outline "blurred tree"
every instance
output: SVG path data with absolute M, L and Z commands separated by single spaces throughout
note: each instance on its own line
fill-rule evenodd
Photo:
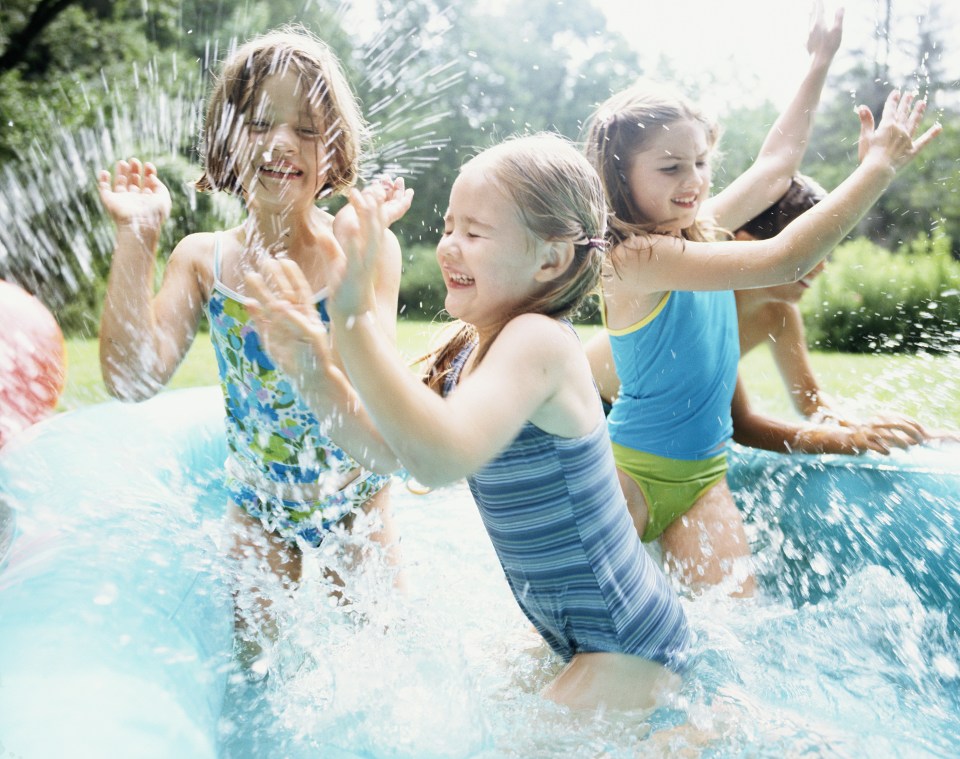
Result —
M 875 38 L 851 54 L 852 65 L 834 76 L 830 90 L 844 94 L 824 99 L 805 169 L 829 189 L 837 185 L 857 163 L 858 122 L 852 108 L 860 102 L 869 106 L 878 120 L 891 89 L 916 90 L 931 103 L 922 130 L 938 119 L 944 126 L 944 133 L 928 147 L 911 168 L 896 180 L 854 232 L 892 249 L 919 234 L 939 228 L 950 238 L 954 255 L 960 257 L 960 174 L 957 169 L 960 141 L 957 129 L 958 104 L 954 94 L 960 85 L 960 72 L 950 73 L 942 40 L 952 38 L 952 30 L 945 25 L 941 0 L 931 0 L 927 13 L 917 16 L 901 12 L 895 0 L 884 0 L 876 6 Z

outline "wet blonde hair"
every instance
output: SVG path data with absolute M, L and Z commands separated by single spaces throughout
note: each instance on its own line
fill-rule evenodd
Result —
M 556 319 L 571 315 L 598 284 L 606 227 L 606 212 L 603 191 L 599 178 L 586 159 L 570 142 L 556 134 L 542 133 L 513 138 L 481 152 L 463 166 L 481 165 L 516 208 L 519 217 L 533 238 L 543 242 L 571 242 L 575 254 L 566 271 L 534 293 L 529 300 L 511 313 L 504 314 L 499 328 L 521 313 L 539 313 Z M 437 389 L 456 355 L 477 337 L 473 326 L 455 321 L 450 337 L 426 358 L 425 382 Z M 531 254 L 532 247 L 516 255 Z
M 203 132 L 203 154 L 204 172 L 195 187 L 202 191 L 221 190 L 242 197 L 243 191 L 236 167 L 238 148 L 246 138 L 247 124 L 256 111 L 265 79 L 289 71 L 297 72 L 303 82 L 305 98 L 324 135 L 318 142 L 318 150 L 327 151 L 319 162 L 320 167 L 328 164 L 324 182 L 316 197 L 344 192 L 356 182 L 366 129 L 357 100 L 336 57 L 324 43 L 301 27 L 290 26 L 258 36 L 236 49 L 225 62 L 210 95 Z
M 653 220 L 644 218 L 631 194 L 628 178 L 634 157 L 645 149 L 646 143 L 663 128 L 681 121 L 694 121 L 704 128 L 709 149 L 714 151 L 720 136 L 719 126 L 685 97 L 668 89 L 646 82 L 640 82 L 610 97 L 597 108 L 587 123 L 584 140 L 587 157 L 600 176 L 611 214 L 608 231 L 609 242 L 615 247 L 634 235 L 644 235 L 653 231 Z M 697 222 L 681 232 L 684 238 L 696 241 L 714 240 L 721 232 L 708 223 Z

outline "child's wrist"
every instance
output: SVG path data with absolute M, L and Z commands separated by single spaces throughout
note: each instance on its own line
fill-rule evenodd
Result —
M 348 330 L 360 327 L 375 326 L 377 321 L 375 310 L 368 308 L 362 309 L 349 309 L 345 310 L 331 309 L 331 316 L 336 323 Z
M 115 221 L 116 228 L 118 237 L 125 235 L 130 236 L 143 243 L 151 243 L 155 244 L 159 241 L 161 234 L 162 224 L 157 224 L 153 222 L 146 222 L 141 219 L 131 219 L 133 220 Z
M 893 160 L 887 155 L 877 155 L 874 151 L 870 151 L 864 157 L 860 165 L 865 171 L 870 171 L 882 176 L 888 181 L 892 181 L 897 172 L 897 166 Z
M 828 71 L 832 63 L 834 55 L 817 52 L 810 56 L 809 69 L 810 73 L 824 73 Z

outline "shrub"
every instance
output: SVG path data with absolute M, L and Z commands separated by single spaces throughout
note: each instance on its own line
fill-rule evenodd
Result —
M 865 239 L 853 240 L 838 247 L 823 276 L 818 278 L 801 305 L 810 345 L 822 349 L 850 352 L 943 352 L 957 349 L 960 344 L 960 264 L 950 256 L 950 239 L 941 234 L 919 236 L 893 253 Z
M 402 318 L 433 320 L 444 308 L 444 300 L 446 291 L 437 261 L 434 247 L 422 244 L 408 245 L 402 241 L 403 255 L 403 268 L 399 300 L 399 313 Z

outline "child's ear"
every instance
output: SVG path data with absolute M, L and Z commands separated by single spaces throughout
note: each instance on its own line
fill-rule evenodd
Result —
M 563 275 L 568 269 L 574 259 L 574 246 L 572 242 L 566 241 L 542 243 L 539 250 L 540 266 L 534 278 L 539 282 L 549 282 Z

